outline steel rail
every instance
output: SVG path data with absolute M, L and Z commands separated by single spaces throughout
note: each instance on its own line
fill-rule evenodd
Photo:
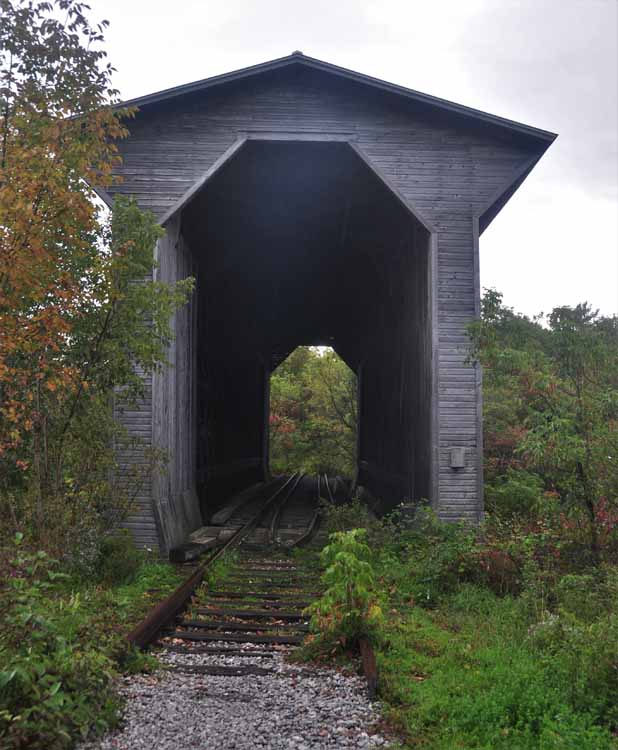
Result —
M 242 526 L 224 543 L 218 548 L 182 583 L 169 595 L 152 609 L 146 616 L 127 636 L 128 643 L 140 649 L 145 648 L 156 639 L 161 630 L 167 626 L 184 609 L 195 590 L 203 580 L 206 570 L 230 548 L 239 544 L 249 534 L 286 488 L 299 477 L 297 471 L 266 500 L 256 514 Z
M 327 474 L 324 474 L 324 480 L 326 487 L 329 502 L 334 505 L 335 503 L 335 499 L 331 490 Z
M 286 505 L 292 497 L 305 475 L 304 473 L 299 473 L 297 478 L 294 484 L 290 490 L 277 505 L 272 517 L 269 532 L 269 539 L 271 544 L 276 541 L 277 533 L 280 524 L 283 511 Z
M 290 548 L 299 547 L 303 546 L 310 542 L 318 531 L 321 520 L 321 510 L 318 505 L 306 529 L 301 536 L 289 545 Z
M 260 521 L 274 510 L 270 526 L 271 533 L 275 535 L 283 509 L 293 495 L 304 475 L 296 472 L 274 491 L 261 505 L 257 512 L 216 549 L 208 557 L 177 589 L 152 609 L 144 619 L 127 636 L 128 643 L 143 649 L 156 640 L 160 633 L 171 625 L 176 628 L 171 635 L 192 642 L 217 642 L 223 639 L 232 643 L 250 643 L 301 645 L 306 626 L 293 625 L 298 620 L 302 620 L 302 612 L 292 610 L 309 603 L 297 600 L 290 594 L 261 592 L 212 592 L 216 602 L 230 602 L 234 607 L 198 609 L 195 614 L 207 614 L 213 617 L 228 614 L 233 618 L 232 623 L 221 620 L 189 620 L 176 624 L 177 617 L 188 605 L 196 589 L 202 582 L 208 568 L 228 550 L 240 544 Z M 368 639 L 362 638 L 359 642 L 362 670 L 366 678 L 369 697 L 373 699 L 378 691 L 378 673 L 375 653 Z M 321 491 L 324 485 L 330 502 L 334 501 L 328 475 L 317 476 L 317 508 L 302 537 L 286 547 L 298 547 L 310 541 L 318 529 L 321 518 Z M 277 633 L 267 632 L 275 626 L 261 621 L 270 619 L 286 621 L 276 623 Z M 254 601 L 243 601 L 249 595 L 264 599 L 261 606 Z M 288 629 L 296 632 L 287 634 L 280 632 Z M 224 638 L 219 631 L 226 629 Z
M 290 544 L 289 547 L 291 548 L 304 546 L 312 540 L 319 528 L 321 520 L 321 502 L 322 498 L 320 493 L 321 481 L 321 476 L 318 472 L 317 477 L 317 498 L 316 509 L 306 529 L 301 536 Z

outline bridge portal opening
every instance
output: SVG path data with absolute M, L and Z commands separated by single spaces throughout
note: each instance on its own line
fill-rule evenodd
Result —
M 270 375 L 269 454 L 270 474 L 290 474 L 297 470 L 312 475 L 325 475 L 352 479 L 356 474 L 357 424 L 358 395 L 356 375 L 330 346 L 298 346 Z
M 317 142 L 301 140 L 248 140 L 227 160 L 182 209 L 180 229 L 194 260 L 197 281 L 194 334 L 196 420 L 196 477 L 203 517 L 208 517 L 227 495 L 269 475 L 269 383 L 272 371 L 301 343 L 331 345 L 358 378 L 358 439 L 355 460 L 359 483 L 368 487 L 387 507 L 405 498 L 429 498 L 431 491 L 433 397 L 432 332 L 432 286 L 430 233 L 360 153 L 348 142 Z M 379 158 L 381 150 L 378 142 L 371 157 Z

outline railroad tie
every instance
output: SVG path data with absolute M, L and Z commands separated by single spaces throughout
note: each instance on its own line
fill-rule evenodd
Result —
M 237 530 L 221 539 L 219 547 L 211 553 L 205 563 L 191 568 L 191 575 L 168 598 L 159 604 L 129 636 L 130 642 L 140 647 L 154 643 L 160 650 L 162 660 L 172 670 L 218 677 L 257 677 L 281 672 L 281 655 L 301 645 L 310 631 L 309 616 L 305 611 L 321 594 L 321 579 L 300 560 L 292 560 L 276 544 L 248 542 L 258 524 L 269 529 L 268 538 L 275 539 L 280 528 L 298 523 L 298 538 L 316 542 L 316 509 L 312 508 L 310 517 L 303 518 L 293 501 L 303 475 L 297 474 L 272 486 L 274 491 L 252 503 L 245 503 L 227 519 L 226 526 Z M 207 582 L 206 571 L 228 549 L 241 556 L 220 585 L 212 589 Z M 371 653 L 363 653 L 364 662 L 371 662 Z M 375 690 L 375 679 L 370 686 Z

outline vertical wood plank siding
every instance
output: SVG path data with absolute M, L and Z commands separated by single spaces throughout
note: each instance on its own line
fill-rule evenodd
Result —
M 141 206 L 161 217 L 238 138 L 268 134 L 291 138 L 295 135 L 330 134 L 348 138 L 433 225 L 437 233 L 437 279 L 432 280 L 437 298 L 438 352 L 438 444 L 432 448 L 439 458 L 437 504 L 443 518 L 477 520 L 483 508 L 479 493 L 481 429 L 478 413 L 477 372 L 465 363 L 467 351 L 466 324 L 474 318 L 478 307 L 477 271 L 478 260 L 473 229 L 474 216 L 483 211 L 488 201 L 531 156 L 531 148 L 488 126 L 471 124 L 382 92 L 320 72 L 302 69 L 292 72 L 272 73 L 147 107 L 128 123 L 131 135 L 119 145 L 124 161 L 120 173 L 124 181 L 112 191 L 135 195 Z M 172 446 L 174 434 L 184 452 L 195 436 L 184 434 L 178 422 L 182 412 L 172 413 L 172 403 L 180 403 L 184 414 L 191 415 L 188 380 L 192 365 L 178 363 L 175 373 L 155 378 L 155 400 L 160 410 L 154 424 L 155 436 L 161 436 L 161 445 Z M 181 489 L 190 489 L 190 478 L 175 459 L 169 474 L 169 498 L 176 497 Z M 466 446 L 466 469 L 455 472 L 449 468 L 449 451 L 452 446 Z M 155 506 L 160 503 L 159 514 L 177 512 L 163 506 L 169 501 L 159 479 L 155 480 Z M 191 270 L 187 257 L 173 272 L 164 269 L 162 256 L 161 278 L 177 278 Z M 162 248 L 171 247 L 173 231 L 170 227 Z M 183 453 L 186 467 L 192 466 L 190 455 Z M 171 537 L 164 531 L 165 544 L 171 543 Z
M 130 530 L 137 545 L 143 548 L 158 549 L 158 533 L 152 507 L 152 481 L 151 472 L 146 469 L 149 458 L 145 454 L 151 448 L 152 438 L 152 378 L 138 368 L 137 372 L 144 380 L 144 397 L 136 403 L 129 406 L 124 402 L 120 394 L 115 394 L 113 406 L 115 419 L 125 428 L 130 440 L 136 440 L 128 445 L 116 446 L 119 474 L 116 480 L 120 490 L 124 490 L 133 498 L 131 514 L 121 525 Z M 136 487 L 136 471 L 140 472 L 140 480 Z
M 153 377 L 153 447 L 167 455 L 167 463 L 154 473 L 152 481 L 152 508 L 159 532 L 160 546 L 163 553 L 186 540 L 186 535 L 200 525 L 201 521 L 195 485 L 196 450 L 196 370 L 195 321 L 197 292 L 194 292 L 189 303 L 178 311 L 172 321 L 174 337 L 168 352 L 169 367 L 155 373 Z M 189 248 L 179 229 L 179 218 L 177 217 L 166 226 L 166 235 L 156 244 L 157 266 L 154 280 L 173 282 L 194 275 L 194 262 Z

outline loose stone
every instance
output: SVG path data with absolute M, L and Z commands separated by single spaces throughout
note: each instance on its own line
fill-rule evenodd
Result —
M 121 728 L 98 741 L 83 744 L 79 750 L 175 750 L 179 747 L 206 750 L 252 750 L 257 747 L 269 750 L 313 750 L 318 748 L 367 749 L 387 746 L 387 740 L 374 730 L 379 719 L 378 706 L 367 699 L 365 680 L 329 669 L 294 665 L 284 661 L 285 650 L 278 650 L 269 658 L 257 656 L 243 657 L 222 654 L 180 653 L 163 650 L 159 656 L 163 669 L 154 675 L 136 675 L 124 679 L 120 689 L 127 702 Z M 244 667 L 251 665 L 267 668 L 273 672 L 246 676 L 220 676 L 191 671 L 187 668 L 222 665 Z

